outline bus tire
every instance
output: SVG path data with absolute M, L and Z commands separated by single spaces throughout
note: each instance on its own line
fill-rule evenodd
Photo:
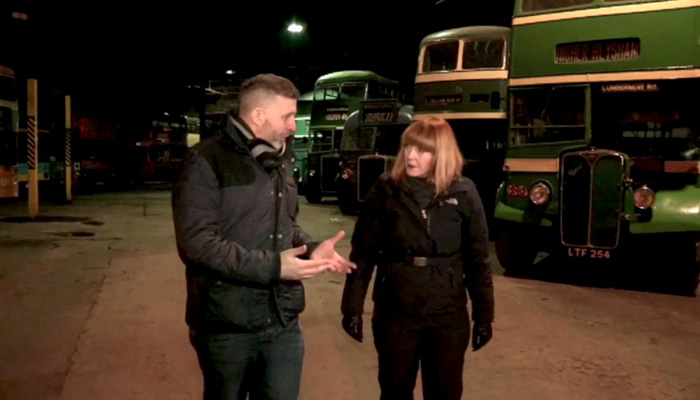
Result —
M 338 198 L 338 202 L 340 210 L 343 215 L 355 215 L 357 212 L 356 202 L 351 198 L 341 193 Z
M 341 213 L 345 215 L 354 215 L 357 213 L 358 203 L 356 199 L 357 194 L 355 190 L 355 185 L 351 185 L 349 182 L 341 181 L 339 184 L 338 203 Z
M 504 222 L 500 224 L 495 244 L 497 257 L 500 264 L 509 275 L 516 276 L 525 274 L 531 270 L 537 253 L 537 250 L 534 241 L 530 239 L 533 233 L 525 227 L 510 223 Z
M 308 202 L 313 204 L 317 204 L 321 203 L 322 197 L 322 195 L 317 191 L 313 190 L 309 188 L 306 188 L 305 192 L 306 190 L 305 196 Z
M 660 239 L 657 235 L 646 238 L 638 248 L 644 249 L 639 252 L 636 264 L 642 275 L 643 283 L 642 289 L 662 293 L 666 293 L 684 296 L 696 296 L 700 274 L 700 237 L 680 233 L 663 235 Z M 630 273 L 628 279 L 633 280 L 636 275 Z

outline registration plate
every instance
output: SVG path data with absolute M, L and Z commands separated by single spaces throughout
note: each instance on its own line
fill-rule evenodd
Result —
M 569 247 L 567 250 L 567 255 L 570 257 L 580 258 L 603 259 L 611 259 L 611 254 L 610 250 L 601 249 L 583 248 Z

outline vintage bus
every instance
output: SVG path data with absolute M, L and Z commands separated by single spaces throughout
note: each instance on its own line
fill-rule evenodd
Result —
M 17 137 L 19 125 L 18 96 L 15 75 L 13 70 L 4 66 L 0 65 L 0 198 L 15 198 L 19 196 L 19 191 L 18 146 Z
M 139 177 L 139 182 L 160 183 L 171 183 L 176 181 L 182 168 L 188 148 L 187 139 L 188 130 L 186 117 L 174 117 L 172 118 L 163 118 L 151 121 L 151 126 L 141 140 L 135 143 L 138 156 L 136 157 L 140 168 Z
M 309 130 L 309 147 L 306 177 L 304 184 L 305 195 L 308 201 L 314 203 L 320 202 L 324 196 L 337 196 L 337 183 L 339 176 L 339 170 L 338 166 L 339 158 L 337 151 L 339 147 L 345 122 L 350 114 L 358 109 L 361 102 L 369 99 L 392 98 L 402 99 L 403 95 L 399 82 L 390 80 L 370 71 L 359 71 L 352 70 L 329 73 L 318 78 L 314 87 L 314 95 L 312 103 Z
M 697 286 L 700 267 L 700 117 L 696 93 L 700 88 L 700 51 L 697 34 L 700 28 L 700 2 L 693 0 L 643 1 L 593 0 L 516 0 L 513 20 L 509 96 L 509 134 L 504 168 L 508 174 L 499 190 L 495 216 L 503 224 L 496 245 L 499 262 L 511 273 L 527 272 L 540 250 L 565 259 L 568 267 L 584 262 L 588 270 L 597 265 L 624 279 L 645 275 L 658 283 L 660 289 L 693 294 Z
M 502 169 L 507 131 L 506 100 L 509 60 L 510 28 L 497 26 L 472 26 L 436 32 L 424 38 L 420 44 L 419 59 L 415 81 L 414 121 L 433 116 L 445 118 L 452 126 L 465 159 L 464 175 L 473 180 L 477 186 L 491 226 L 497 188 L 503 179 Z
M 413 106 L 405 105 L 394 98 L 384 100 L 370 100 L 362 102 L 360 109 L 352 113 L 346 121 L 339 151 L 340 180 L 339 184 L 338 203 L 342 214 L 355 214 L 361 207 L 370 188 L 381 174 L 391 169 L 400 146 L 401 134 L 412 122 Z

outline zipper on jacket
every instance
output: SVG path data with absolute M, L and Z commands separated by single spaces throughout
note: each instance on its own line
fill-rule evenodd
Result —
M 426 222 L 426 223 L 428 234 L 430 234 L 430 215 L 428 211 L 430 211 L 427 209 L 421 209 L 421 211 L 423 218 Z

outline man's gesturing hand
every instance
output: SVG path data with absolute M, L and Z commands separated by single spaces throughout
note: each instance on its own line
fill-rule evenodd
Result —
M 356 268 L 355 264 L 345 259 L 338 254 L 335 249 L 336 244 L 345 236 L 345 231 L 341 231 L 333 237 L 322 242 L 313 252 L 310 256 L 311 260 L 323 259 L 332 260 L 333 271 L 338 272 L 349 273 Z
M 334 259 L 319 258 L 312 260 L 303 260 L 298 257 L 307 252 L 306 245 L 282 251 L 280 254 L 281 262 L 281 278 L 285 280 L 299 280 L 309 278 L 329 270 L 335 270 L 341 267 Z

